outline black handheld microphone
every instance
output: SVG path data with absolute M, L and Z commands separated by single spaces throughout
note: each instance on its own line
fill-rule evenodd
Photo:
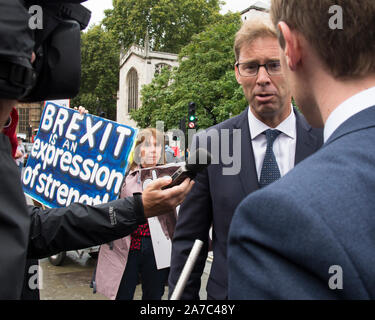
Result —
M 164 189 L 170 188 L 180 184 L 187 178 L 194 179 L 198 173 L 204 169 L 211 164 L 211 155 L 208 151 L 204 149 L 198 148 L 190 154 L 185 164 L 178 169 L 174 173 L 171 177 L 173 181 L 168 185 L 161 188 Z

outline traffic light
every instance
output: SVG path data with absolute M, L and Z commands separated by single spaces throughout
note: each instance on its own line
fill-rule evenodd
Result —
M 188 108 L 188 128 L 191 129 L 195 129 L 196 127 L 196 122 L 197 120 L 195 112 L 196 112 L 196 107 L 194 102 L 190 102 Z

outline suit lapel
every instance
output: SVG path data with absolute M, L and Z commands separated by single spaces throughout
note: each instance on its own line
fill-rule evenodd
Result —
M 238 121 L 234 129 L 241 129 L 241 170 L 238 176 L 239 176 L 245 196 L 258 189 L 259 189 L 258 179 L 256 169 L 251 139 L 248 121 L 248 109 L 246 109 L 241 115 L 238 119 Z
M 318 148 L 318 142 L 315 136 L 310 133 L 312 129 L 305 119 L 298 111 L 294 110 L 296 117 L 297 140 L 296 144 L 295 165 L 296 165 L 316 151 Z

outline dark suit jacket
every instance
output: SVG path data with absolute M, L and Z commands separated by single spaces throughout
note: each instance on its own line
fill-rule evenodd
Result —
M 266 188 L 247 197 L 237 209 L 232 222 L 229 238 L 228 260 L 229 276 L 229 299 L 375 299 L 375 127 L 375 106 L 353 116 L 341 125 L 319 151 L 304 161 L 283 178 Z M 343 285 L 342 289 L 336 289 L 339 283 Z
M 227 299 L 227 238 L 232 217 L 236 207 L 246 196 L 259 188 L 251 140 L 248 122 L 248 108 L 242 114 L 210 128 L 219 132 L 223 129 L 229 129 L 229 148 L 232 153 L 234 130 L 240 129 L 241 135 L 240 145 L 236 146 L 241 150 L 241 170 L 239 174 L 233 175 L 223 175 L 222 168 L 231 166 L 224 165 L 221 157 L 220 163 L 211 165 L 196 177 L 194 187 L 181 206 L 173 239 L 171 265 L 169 280 L 169 291 L 171 295 L 195 240 L 200 239 L 204 244 L 181 299 L 199 299 L 200 280 L 205 264 L 208 252 L 208 241 L 209 229 L 213 224 L 212 245 L 214 258 L 207 286 L 208 299 Z M 322 142 L 322 131 L 313 129 L 309 126 L 303 116 L 296 112 L 297 122 L 297 140 L 295 162 L 298 163 L 318 149 Z M 209 136 L 210 129 L 202 133 Z M 219 134 L 219 146 L 223 142 Z M 208 139 L 208 150 L 212 140 Z

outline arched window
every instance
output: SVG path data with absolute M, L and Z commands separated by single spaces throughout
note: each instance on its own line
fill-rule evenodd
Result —
M 155 76 L 161 73 L 162 69 L 165 68 L 171 69 L 171 66 L 168 64 L 164 63 L 160 63 L 156 65 L 155 68 Z
M 138 108 L 138 76 L 137 71 L 133 68 L 129 71 L 128 76 L 127 82 L 128 90 L 128 112 L 129 112 Z

